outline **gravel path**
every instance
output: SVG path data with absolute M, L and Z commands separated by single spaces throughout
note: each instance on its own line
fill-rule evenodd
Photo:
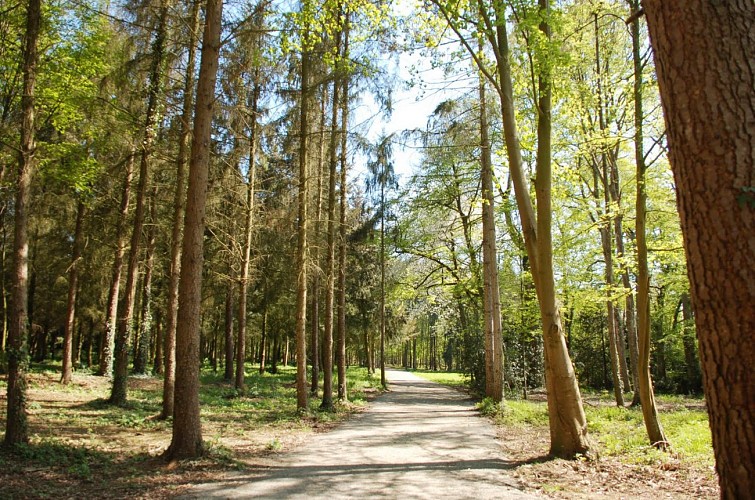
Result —
M 475 498 L 518 499 L 535 497 L 518 490 L 509 470 L 513 466 L 502 453 L 492 425 L 478 416 L 471 401 L 462 393 L 402 371 L 388 370 L 389 391 L 371 403 L 368 409 L 331 432 L 315 435 L 301 451 L 283 454 L 276 465 L 239 473 L 220 483 L 197 485 L 187 498 L 373 498 L 450 499 Z

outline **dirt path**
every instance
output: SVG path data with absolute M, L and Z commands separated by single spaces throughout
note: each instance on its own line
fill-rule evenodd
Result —
M 366 411 L 331 432 L 315 435 L 301 451 L 281 455 L 274 465 L 236 474 L 221 483 L 203 484 L 190 491 L 188 498 L 410 498 L 414 499 L 469 498 L 535 498 L 516 489 L 517 483 L 508 472 L 513 466 L 502 453 L 492 426 L 477 414 L 471 401 L 463 394 L 406 372 L 387 371 L 391 391 L 372 403 Z

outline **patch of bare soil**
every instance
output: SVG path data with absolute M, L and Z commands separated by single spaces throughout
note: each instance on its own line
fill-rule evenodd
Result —
M 712 471 L 701 471 L 676 461 L 653 465 L 624 463 L 611 457 L 588 460 L 573 460 L 553 459 L 547 456 L 549 445 L 548 429 L 517 425 L 498 427 L 500 441 L 506 453 L 512 461 L 518 464 L 513 470 L 513 474 L 525 489 L 554 498 L 585 499 L 662 498 L 666 499 L 719 498 L 719 487 Z

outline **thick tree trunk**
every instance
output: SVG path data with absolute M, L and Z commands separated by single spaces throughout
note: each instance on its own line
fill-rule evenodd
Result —
M 86 206 L 82 201 L 78 201 L 77 206 L 77 213 L 74 236 L 72 256 L 72 260 L 69 271 L 69 282 L 66 319 L 63 347 L 63 352 L 61 384 L 67 385 L 72 381 L 73 367 L 73 335 L 75 320 L 76 304 L 76 300 L 78 285 L 78 270 L 79 262 L 81 258 L 83 233 L 82 227 Z
M 483 232 L 482 236 L 483 268 L 483 306 L 485 345 L 486 396 L 497 402 L 502 402 L 504 397 L 503 382 L 503 339 L 501 329 L 501 315 L 499 291 L 497 261 L 495 218 L 495 212 L 491 150 L 489 138 L 487 114 L 487 105 L 484 81 L 481 81 L 479 90 L 480 102 L 481 169 L 482 199 L 482 220 Z
M 176 327 L 178 307 L 178 293 L 180 273 L 182 244 L 182 232 L 184 219 L 186 172 L 186 159 L 188 154 L 191 129 L 191 117 L 194 101 L 194 88 L 195 50 L 197 34 L 199 27 L 199 0 L 192 0 L 190 32 L 188 43 L 187 65 L 183 90 L 183 100 L 180 132 L 176 165 L 176 174 L 171 235 L 171 254 L 167 304 L 167 315 L 164 340 L 165 371 L 163 385 L 163 397 L 161 418 L 166 419 L 172 416 L 174 403 L 176 351 Z
M 13 260 L 13 272 L 11 284 L 11 315 L 8 340 L 7 415 L 4 443 L 8 447 L 29 441 L 26 408 L 26 373 L 29 361 L 27 348 L 28 322 L 28 226 L 31 179 L 35 166 L 35 104 L 34 100 L 38 57 L 37 50 L 41 17 L 41 0 L 29 0 L 27 6 L 26 34 L 24 50 L 21 138 L 20 151 L 18 159 L 18 174 L 15 207 Z
M 722 498 L 748 498 L 755 489 L 755 407 L 751 399 L 755 391 L 755 342 L 751 339 L 755 326 L 755 267 L 752 260 L 755 255 L 755 139 L 755 6 L 751 0 L 664 2 L 656 0 L 643 0 L 655 59 L 662 104 L 665 112 L 671 163 L 677 187 L 677 198 L 686 253 L 705 390 Z
M 199 374 L 200 362 L 199 351 L 200 337 L 204 223 L 208 182 L 213 111 L 215 99 L 215 89 L 220 49 L 220 39 L 223 7 L 222 0 L 206 0 L 206 19 L 202 46 L 190 163 L 179 290 L 179 306 L 177 324 L 175 399 L 172 441 L 164 456 L 170 460 L 198 457 L 203 451 L 199 402 Z

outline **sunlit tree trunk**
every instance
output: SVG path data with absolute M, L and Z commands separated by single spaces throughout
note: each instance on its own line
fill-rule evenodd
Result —
M 155 256 L 156 232 L 156 209 L 157 187 L 153 186 L 150 198 L 150 222 L 147 233 L 147 242 L 144 269 L 144 274 L 142 280 L 142 293 L 140 319 L 138 329 L 139 333 L 133 371 L 138 374 L 147 374 L 150 348 L 154 325 L 152 307 L 152 286 Z
M 755 331 L 755 267 L 753 263 L 755 243 L 755 95 L 755 5 L 751 0 L 664 2 L 656 0 L 643 0 L 655 61 L 668 135 L 669 156 L 677 187 L 677 199 L 687 260 L 705 391 L 722 498 L 749 498 L 755 490 L 755 409 L 751 395 L 755 393 L 755 344 L 751 333 Z
M 336 359 L 338 376 L 337 381 L 337 396 L 340 401 L 348 400 L 346 373 L 346 274 L 347 230 L 346 217 L 348 205 L 347 198 L 347 172 L 348 160 L 347 153 L 349 98 L 349 76 L 344 76 L 341 103 L 341 126 L 340 183 L 339 204 L 340 202 L 339 218 L 338 263 L 338 279 L 337 336 Z M 344 59 L 349 57 L 349 14 L 348 10 L 345 14 L 344 27 Z
M 497 402 L 501 402 L 504 396 L 503 383 L 503 339 L 501 329 L 501 314 L 498 278 L 493 180 L 491 149 L 489 138 L 487 114 L 487 105 L 484 80 L 481 80 L 479 91 L 480 103 L 481 165 L 482 201 L 482 217 L 483 233 L 482 237 L 483 263 L 483 306 L 485 345 L 486 387 L 486 396 Z
M 28 227 L 31 180 L 35 167 L 35 91 L 38 57 L 38 40 L 40 31 L 41 11 L 41 0 L 29 0 L 27 4 L 26 35 L 24 42 L 23 67 L 23 91 L 22 100 L 21 141 L 18 159 L 18 175 L 16 187 L 14 227 L 13 262 L 13 274 L 11 280 L 11 306 L 8 342 L 7 415 L 4 445 L 9 446 L 29 441 L 26 408 L 26 373 L 29 361 L 27 348 L 28 322 L 28 252 L 29 246 Z
M 643 130 L 642 81 L 642 66 L 639 45 L 639 20 L 635 19 L 632 26 L 633 44 L 635 110 L 634 108 L 636 180 L 637 191 L 636 196 L 636 218 L 637 274 L 637 295 L 638 387 L 645 425 L 650 442 L 657 447 L 666 448 L 668 444 L 658 416 L 649 366 L 650 356 L 650 304 L 649 291 L 650 283 L 647 252 L 646 231 L 646 203 L 645 175 L 646 167 L 643 144 L 644 138 Z M 633 11 L 639 7 L 639 0 L 632 0 L 631 6 Z
M 163 400 L 161 418 L 169 418 L 173 413 L 175 383 L 176 343 L 176 326 L 178 307 L 178 292 L 180 273 L 182 242 L 182 235 L 185 201 L 186 167 L 191 129 L 191 117 L 194 101 L 194 80 L 196 41 L 199 24 L 199 0 L 193 0 L 191 9 L 190 36 L 188 42 L 187 65 L 183 90 L 183 100 L 177 160 L 176 158 L 176 174 L 171 235 L 171 254 L 167 303 L 167 314 L 164 341 L 165 370 L 163 385 Z
M 199 401 L 200 336 L 204 225 L 210 157 L 210 149 L 216 78 L 219 60 L 222 19 L 222 0 L 206 0 L 206 16 L 194 119 L 182 253 L 177 324 L 175 400 L 171 443 L 164 456 L 171 460 L 196 457 L 203 453 Z

